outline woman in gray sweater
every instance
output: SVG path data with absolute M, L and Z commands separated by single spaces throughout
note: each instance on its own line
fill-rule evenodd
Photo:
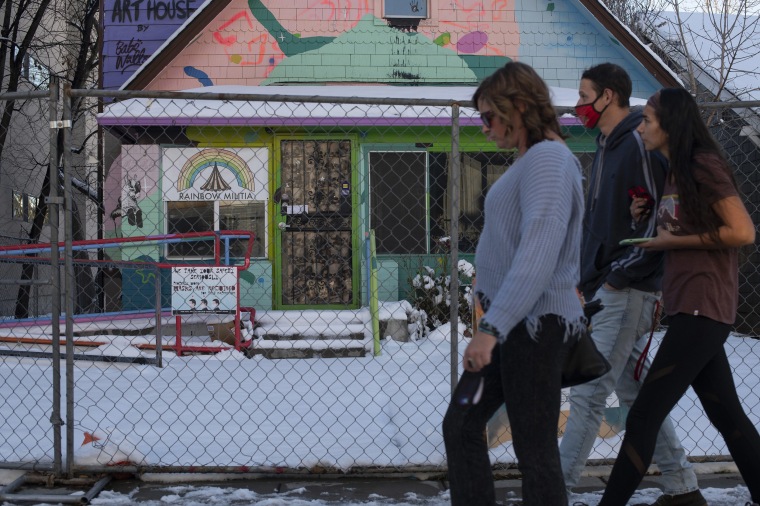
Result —
M 483 133 L 501 149 L 516 150 L 517 161 L 489 188 L 485 203 L 485 222 L 476 251 L 477 295 L 484 311 L 477 330 L 464 352 L 464 371 L 459 387 L 483 377 L 482 395 L 478 402 L 464 402 L 455 394 L 443 421 L 452 505 L 495 505 L 493 478 L 484 432 L 488 419 L 506 401 L 515 452 L 523 479 L 523 505 L 560 506 L 568 504 L 560 464 L 556 433 L 561 403 L 561 368 L 568 349 L 569 337 L 583 327 L 582 310 L 575 288 L 579 280 L 579 261 L 583 199 L 580 164 L 564 143 L 547 85 L 530 66 L 512 61 L 483 81 L 472 98 L 483 120 Z

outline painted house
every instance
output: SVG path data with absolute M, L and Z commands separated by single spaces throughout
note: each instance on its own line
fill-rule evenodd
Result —
M 102 113 L 99 121 L 113 137 L 106 189 L 107 236 L 118 237 L 228 229 L 253 230 L 257 238 L 249 268 L 241 277 L 241 303 L 262 309 L 353 308 L 368 304 L 365 240 L 370 229 L 375 231 L 380 300 L 401 300 L 409 295 L 411 278 L 425 265 L 440 268 L 440 238 L 451 234 L 452 104 L 468 103 L 478 82 L 511 59 L 532 64 L 553 89 L 556 105 L 567 111 L 575 104 L 579 77 L 584 68 L 609 60 L 624 66 L 632 76 L 635 96 L 644 99 L 661 87 L 679 84 L 669 71 L 597 1 L 433 1 L 349 0 L 289 2 L 278 0 L 216 0 L 203 3 L 125 82 L 121 89 L 157 93 L 153 98 L 122 97 Z M 488 187 L 511 164 L 512 154 L 499 152 L 482 136 L 479 117 L 467 106 L 458 112 L 459 246 L 463 258 L 472 256 L 482 222 L 483 199 Z M 211 252 L 187 242 L 154 249 L 120 250 L 121 258 L 203 262 Z M 595 149 L 592 135 L 571 116 L 561 117 L 571 148 L 587 166 Z M 138 272 L 124 272 L 122 309 L 133 309 L 145 303 L 137 293 L 151 293 L 152 283 Z M 158 92 L 188 90 L 173 98 Z

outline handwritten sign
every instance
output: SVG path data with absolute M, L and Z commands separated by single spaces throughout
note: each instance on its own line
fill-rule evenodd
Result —
M 172 315 L 209 313 L 220 314 L 235 314 L 237 307 L 238 280 L 237 269 L 233 267 L 216 267 L 201 266 L 197 267 L 172 267 Z
M 201 0 L 104 0 L 104 11 L 101 20 L 104 35 L 102 71 L 104 89 L 117 89 L 190 17 L 201 3 Z

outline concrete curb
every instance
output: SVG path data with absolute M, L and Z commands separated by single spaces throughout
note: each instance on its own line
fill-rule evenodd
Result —
M 168 489 L 180 483 L 201 487 L 210 486 L 224 488 L 246 489 L 271 498 L 279 496 L 309 500 L 318 500 L 328 504 L 372 502 L 379 499 L 403 502 L 408 502 L 410 497 L 431 498 L 438 496 L 448 488 L 447 481 L 404 475 L 393 477 L 321 478 L 317 476 L 311 477 L 280 479 L 267 478 L 259 479 L 249 478 L 225 480 L 221 475 L 214 475 L 215 480 L 197 481 L 202 476 L 178 474 L 172 479 L 166 476 L 155 475 L 156 481 L 136 480 L 114 481 L 106 489 L 132 495 L 134 501 L 159 500 L 168 493 Z M 694 463 L 701 489 L 712 488 L 733 488 L 744 483 L 733 462 Z M 574 491 L 579 494 L 590 492 L 601 492 L 605 487 L 612 465 L 587 466 L 580 484 Z M 495 483 L 497 496 L 501 500 L 506 498 L 507 504 L 520 503 L 521 479 L 498 479 Z M 660 476 L 655 472 L 644 479 L 639 489 L 661 488 Z

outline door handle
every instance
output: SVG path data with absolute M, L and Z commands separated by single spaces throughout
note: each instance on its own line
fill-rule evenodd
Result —
M 284 222 L 280 222 L 279 224 L 278 222 L 278 228 L 282 231 L 284 231 L 289 228 L 289 226 L 288 224 Z

